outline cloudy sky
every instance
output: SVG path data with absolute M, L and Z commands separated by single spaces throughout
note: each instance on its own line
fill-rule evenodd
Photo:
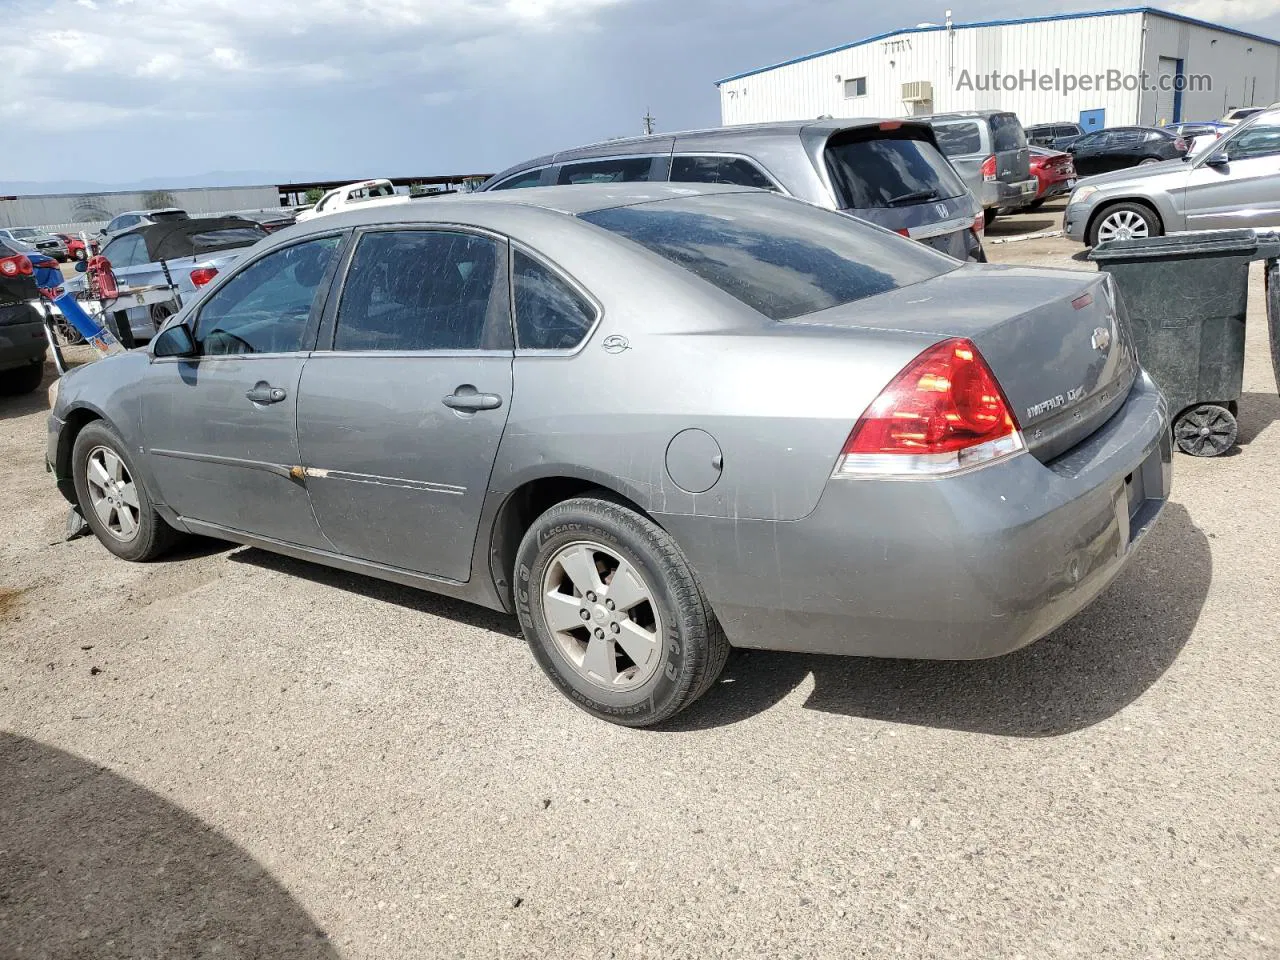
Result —
M 718 123 L 716 78 L 920 21 L 941 21 L 948 0 L 586 0 L 146 0 L 0 0 L 0 189 L 6 182 L 81 179 L 112 183 L 243 170 L 350 177 L 485 172 L 560 147 L 638 132 L 646 109 L 665 131 Z M 1279 0 L 1168 0 L 1164 8 L 1280 37 Z M 1125 5 L 1057 0 L 1032 4 L 1010 0 L 951 0 L 957 22 Z

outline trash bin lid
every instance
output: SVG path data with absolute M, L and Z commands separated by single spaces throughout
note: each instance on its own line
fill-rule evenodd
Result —
M 1160 260 L 1224 256 L 1253 259 L 1263 259 L 1276 254 L 1270 253 L 1272 236 L 1261 236 L 1254 229 L 1229 229 L 1178 233 L 1170 235 L 1124 240 L 1109 240 L 1094 246 L 1088 258 L 1099 263 L 1127 260 Z

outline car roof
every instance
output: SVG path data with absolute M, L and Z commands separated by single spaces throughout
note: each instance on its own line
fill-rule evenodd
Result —
M 961 119 L 988 119 L 994 116 L 1012 114 L 1012 111 L 995 109 L 983 109 L 968 111 L 957 111 L 914 116 L 909 119 L 927 121 Z

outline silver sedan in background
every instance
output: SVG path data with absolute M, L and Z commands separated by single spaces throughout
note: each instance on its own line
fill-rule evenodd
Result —
M 1137 364 L 1124 310 L 1107 275 L 965 264 L 878 227 L 780 195 L 736 187 L 641 184 L 514 191 L 343 213 L 287 229 L 260 243 L 166 325 L 150 346 L 71 371 L 54 395 L 47 455 L 59 486 L 110 552 L 132 561 L 156 558 L 183 533 L 205 534 L 473 601 L 518 616 L 535 659 L 559 689 L 581 707 L 610 721 L 641 727 L 668 719 L 709 689 L 733 646 L 873 656 L 956 659 L 996 656 L 1035 641 L 1083 607 L 1119 573 L 1168 497 L 1170 432 L 1163 398 Z

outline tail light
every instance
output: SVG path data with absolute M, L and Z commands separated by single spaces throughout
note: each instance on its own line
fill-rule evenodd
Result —
M 996 157 L 992 155 L 984 160 L 981 166 L 981 172 L 984 182 L 996 181 L 997 177 Z
M 34 271 L 31 261 L 24 255 L 19 254 L 13 256 L 0 258 L 0 275 L 7 277 L 24 276 L 32 276 Z
M 834 470 L 833 477 L 915 477 L 944 475 L 1005 459 L 1026 448 L 1020 429 L 1000 386 L 972 341 L 955 337 L 928 348 L 905 367 L 865 411 L 848 438 Z
M 905 228 L 898 228 L 895 232 L 904 237 L 910 237 L 909 229 Z
M 1174 143 L 1175 149 L 1184 152 L 1188 149 L 1188 143 L 1181 137 L 1175 139 Z
M 972 231 L 980 238 L 985 234 L 986 221 L 985 214 L 981 212 L 976 215 L 973 223 L 971 227 Z
M 191 270 L 190 274 L 190 279 L 196 287 L 201 287 L 207 284 L 215 278 L 218 274 L 217 268 L 211 267 L 202 267 Z

